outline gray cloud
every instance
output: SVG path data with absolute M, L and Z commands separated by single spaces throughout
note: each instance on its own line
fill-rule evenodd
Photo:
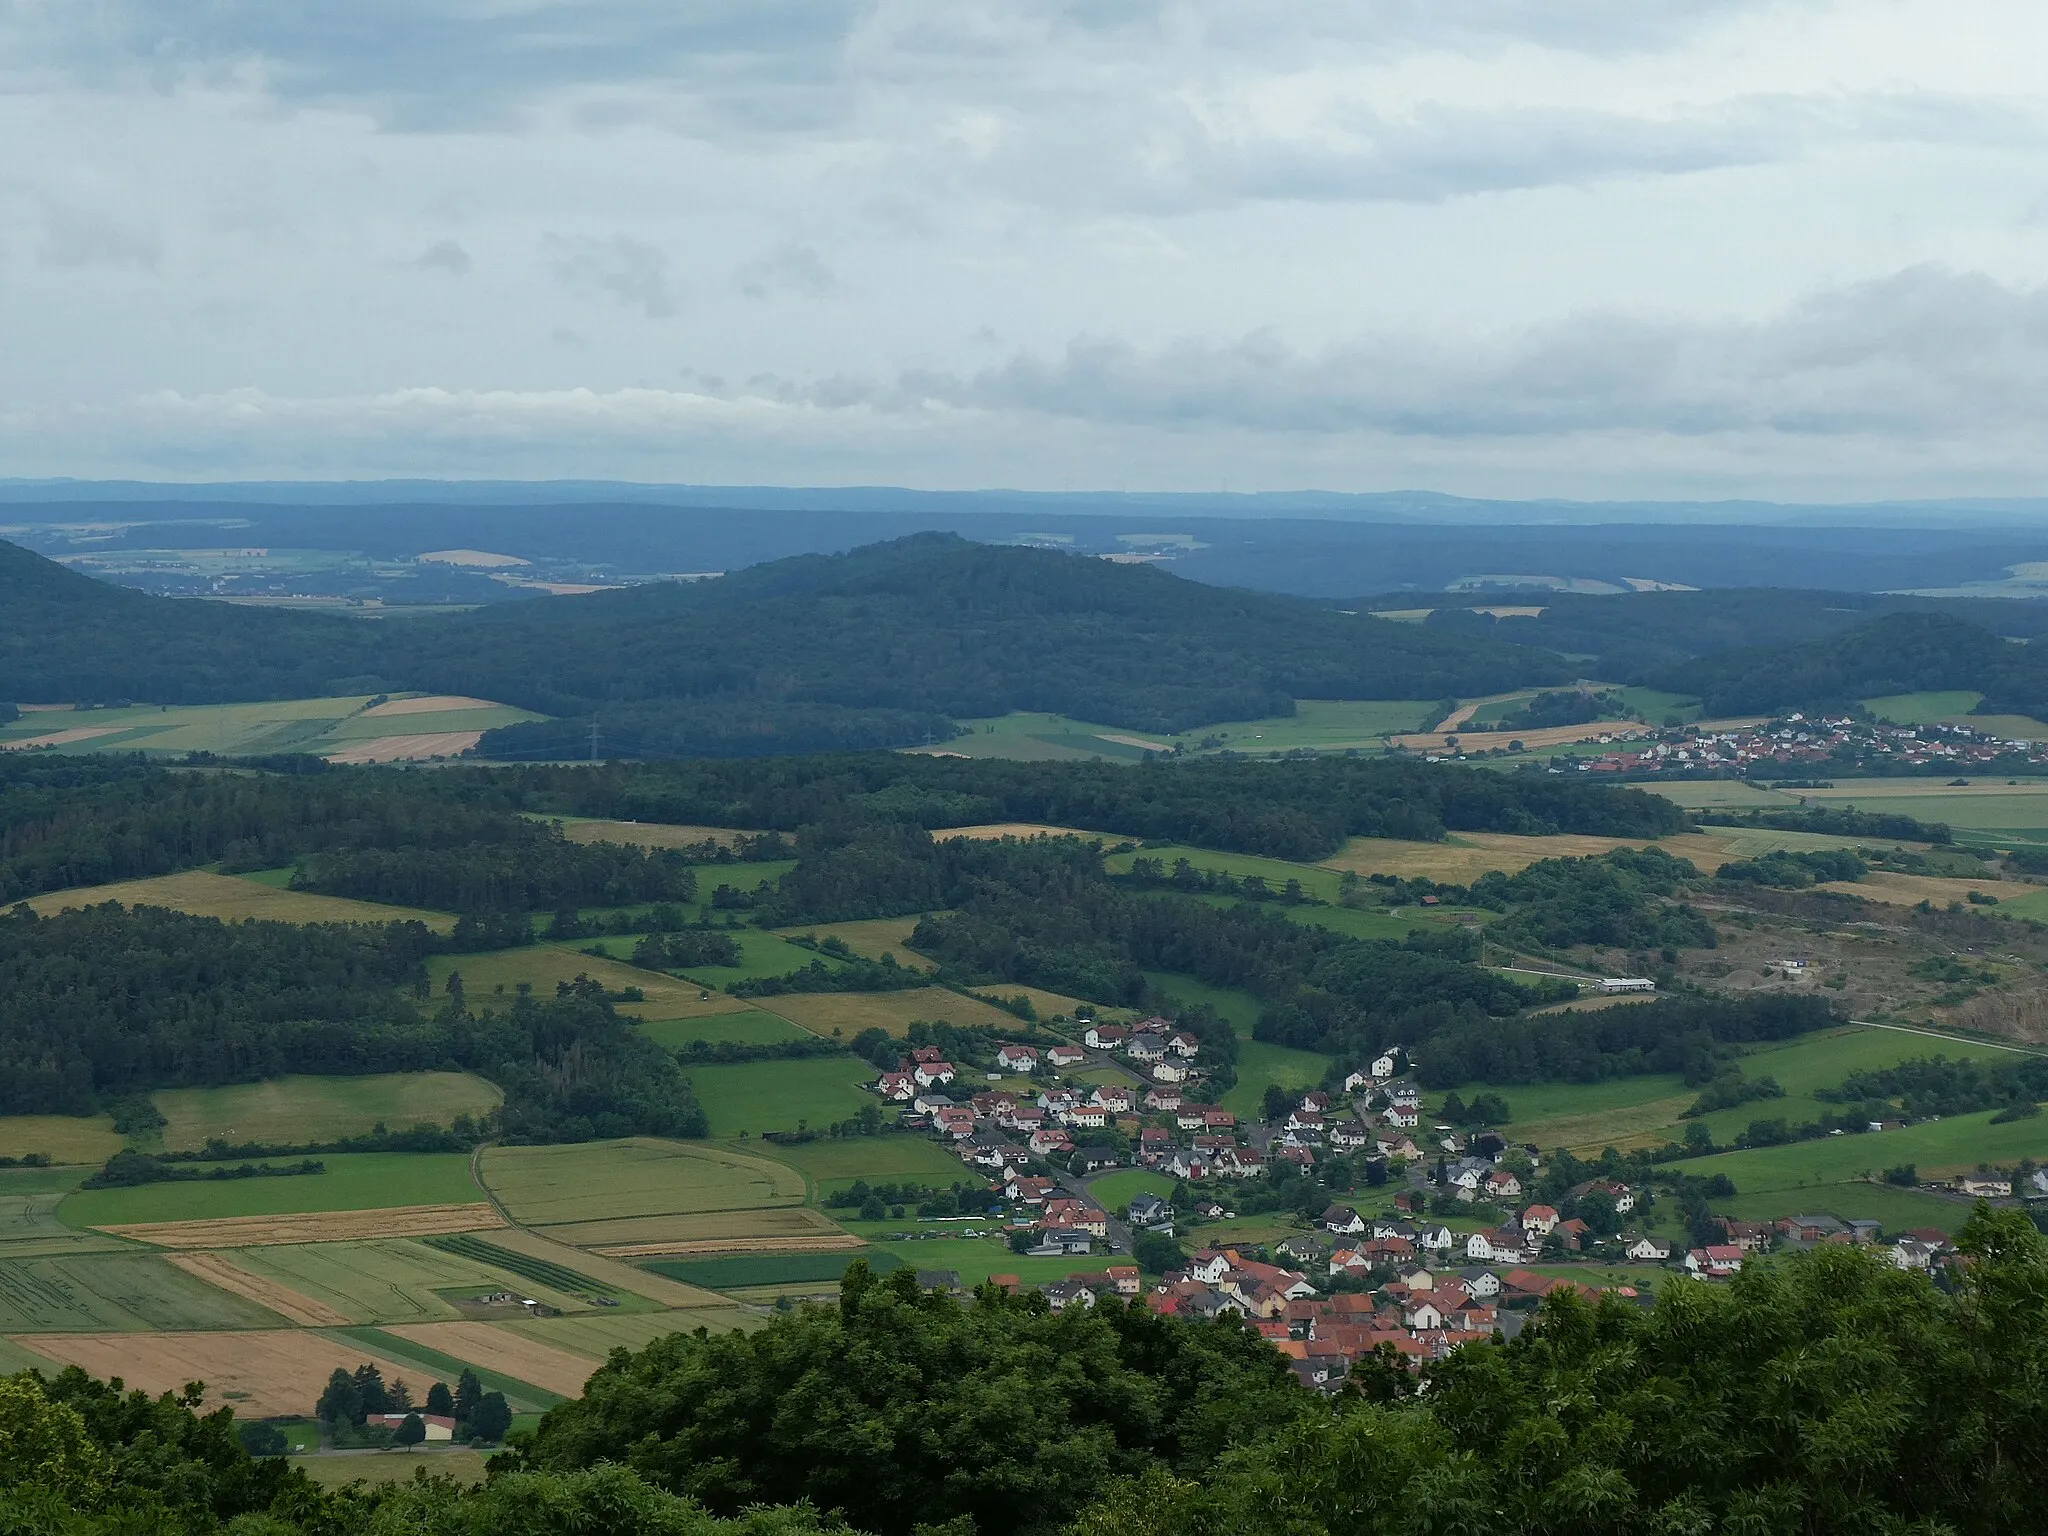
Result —
M 972 374 L 918 369 L 887 380 L 841 375 L 813 381 L 760 381 L 754 387 L 786 405 L 911 415 L 968 409 L 1192 432 L 1223 428 L 1259 433 L 1370 434 L 1466 441 L 1620 431 L 1687 437 L 1756 432 L 1799 438 L 1891 433 L 1914 439 L 2033 427 L 2048 417 L 2048 288 L 2013 289 L 1982 275 L 1920 266 L 1871 282 L 1822 291 L 1761 322 L 1661 317 L 1595 309 L 1540 327 L 1483 336 L 1458 345 L 1420 332 L 1372 334 L 1317 352 L 1302 352 L 1263 332 L 1227 342 L 1191 338 L 1148 349 L 1113 339 L 1083 338 L 1051 357 L 1025 353 Z
M 603 293 L 653 319 L 668 318 L 676 314 L 679 300 L 669 277 L 667 257 L 662 250 L 651 244 L 620 235 L 604 241 L 553 242 L 560 252 L 551 266 L 557 280 L 572 287 Z
M 422 270 L 443 272 L 457 276 L 467 275 L 472 265 L 472 260 L 465 248 L 456 241 L 444 239 L 431 245 L 414 260 L 412 265 Z
M 60 268 L 103 266 L 154 269 L 161 258 L 161 243 L 153 233 L 112 217 L 54 201 L 46 201 L 38 257 L 44 266 Z
M 790 243 L 742 265 L 735 274 L 735 285 L 747 298 L 764 299 L 782 293 L 817 295 L 828 292 L 836 286 L 836 279 L 820 254 L 808 245 Z

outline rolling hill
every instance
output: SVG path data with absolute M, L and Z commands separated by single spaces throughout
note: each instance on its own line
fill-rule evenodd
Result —
M 833 556 L 798 556 L 701 583 L 659 583 L 615 592 L 523 602 L 402 628 L 148 596 L 93 581 L 10 545 L 0 549 L 0 695 L 26 702 L 95 701 L 199 702 L 397 688 L 483 695 L 563 718 L 493 733 L 484 750 L 503 756 L 553 757 L 582 751 L 596 712 L 613 755 L 731 755 L 899 745 L 952 734 L 952 719 L 1038 709 L 1156 732 L 1290 712 L 1294 698 L 1435 698 L 1567 682 L 1576 669 L 1553 653 L 1494 639 L 1390 623 L 1304 600 L 1203 586 L 1151 569 L 926 533 Z

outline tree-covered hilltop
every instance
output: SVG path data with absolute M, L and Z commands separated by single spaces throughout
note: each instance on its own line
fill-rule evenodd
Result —
M 589 717 L 598 712 L 613 756 L 726 756 L 898 746 L 953 734 L 952 719 L 1036 709 L 1154 732 L 1288 713 L 1297 698 L 1436 698 L 1571 681 L 1573 666 L 1545 651 L 1374 619 L 1305 600 L 1202 586 L 1151 569 L 927 533 L 837 556 L 797 556 L 701 583 L 660 583 L 614 592 L 502 604 L 428 624 L 382 625 L 154 597 L 96 582 L 12 546 L 0 546 L 0 699 L 40 701 L 203 703 L 393 688 L 478 694 L 565 718 L 489 734 L 486 755 L 554 759 L 587 751 Z
M 1972 623 L 1942 614 L 1893 614 L 1844 632 L 1791 645 L 1746 647 L 1672 667 L 1657 679 L 1661 686 L 1701 696 L 1709 714 L 1747 714 L 1789 709 L 1849 709 L 1861 698 L 1935 690 L 1972 690 L 1986 695 L 1979 712 L 2033 714 L 2048 708 L 2048 667 L 2037 646 L 2019 643 Z
M 201 1418 L 186 1400 L 119 1392 L 78 1372 L 0 1378 L 0 1529 L 26 1536 L 398 1536 L 799 1536 L 813 1532 L 967 1536 L 1577 1536 L 1741 1532 L 1852 1536 L 1881 1532 L 2000 1536 L 2043 1530 L 2039 1493 L 2048 1483 L 2048 1250 L 2024 1215 L 1980 1210 L 1958 1236 L 1963 1260 L 1937 1283 L 1866 1249 L 1826 1246 L 1782 1260 L 1752 1261 L 1726 1285 L 1668 1278 L 1651 1307 L 1616 1293 L 1592 1302 L 1559 1286 L 1514 1341 L 1469 1344 L 1413 1373 L 1385 1358 L 1360 1362 L 1334 1398 L 1299 1387 L 1272 1345 L 1235 1318 L 1192 1322 L 1109 1301 L 1064 1312 L 987 1286 L 965 1301 L 919 1290 L 908 1268 L 880 1281 L 854 1265 L 836 1306 L 793 1308 L 752 1334 L 681 1333 L 609 1358 L 585 1389 L 512 1443 L 477 1489 L 435 1479 L 324 1492 L 285 1459 L 251 1460 L 226 1409 Z

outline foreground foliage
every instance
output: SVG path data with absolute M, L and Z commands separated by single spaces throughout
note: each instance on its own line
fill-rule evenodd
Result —
M 2023 1215 L 1980 1211 L 1959 1236 L 1965 1264 L 1940 1286 L 1863 1250 L 1833 1247 L 1747 1269 L 1727 1286 L 1671 1279 L 1652 1311 L 1616 1294 L 1595 1303 L 1556 1292 L 1516 1341 L 1467 1346 L 1417 1379 L 1369 1361 L 1335 1401 L 1298 1388 L 1271 1346 L 1234 1322 L 1190 1324 L 1115 1306 L 1061 1313 L 989 1290 L 964 1303 L 917 1291 L 906 1270 L 880 1282 L 855 1265 L 836 1308 L 800 1308 L 752 1336 L 679 1335 L 610 1359 L 582 1400 L 559 1406 L 472 1491 L 428 1479 L 378 1490 L 322 1492 L 282 1460 L 251 1461 L 225 1412 L 199 1418 L 188 1401 L 121 1393 L 77 1373 L 0 1380 L 0 1530 L 27 1536 L 106 1536 L 139 1531 L 246 1536 L 770 1536 L 853 1527 L 886 1535 L 1067 1532 L 1069 1536 L 1688 1536 L 1731 1531 L 1773 1536 L 1993 1536 L 2044 1529 L 2039 1495 L 2048 1478 L 2048 1252 Z

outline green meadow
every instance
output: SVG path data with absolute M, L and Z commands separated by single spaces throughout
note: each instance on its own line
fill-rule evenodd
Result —
M 76 1191 L 65 1198 L 58 1213 L 71 1226 L 177 1221 L 479 1202 L 483 1197 L 470 1176 L 470 1158 L 461 1154 L 366 1153 L 323 1156 L 325 1171 L 318 1174 L 159 1184 L 127 1188 Z M 189 1165 L 200 1171 L 226 1165 L 200 1163 Z
M 857 1115 L 862 1107 L 877 1102 L 862 1086 L 874 1079 L 874 1067 L 855 1057 L 820 1058 L 690 1067 L 687 1072 L 709 1120 L 711 1133 L 718 1137 L 757 1136 L 766 1131 L 795 1131 L 801 1121 L 816 1129 Z

